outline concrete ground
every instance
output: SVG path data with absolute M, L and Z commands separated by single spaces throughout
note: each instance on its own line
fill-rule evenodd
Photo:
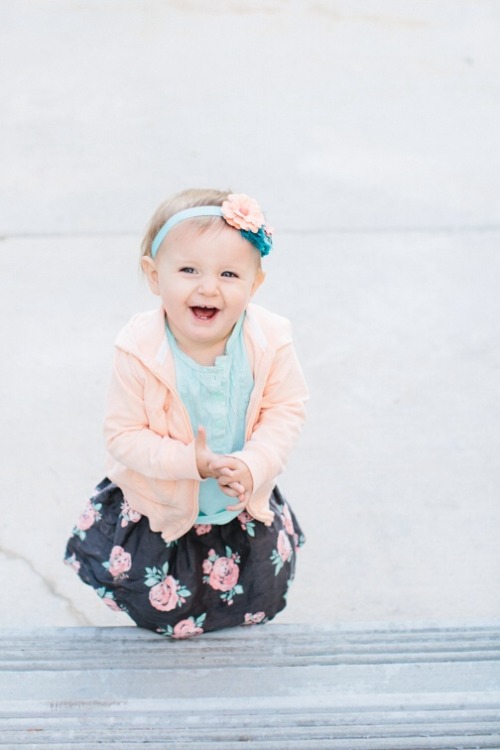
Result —
M 496 0 L 152 0 L 80 0 L 21 0 L 3 5 L 0 29 L 0 286 L 1 326 L 0 626 L 123 625 L 129 620 L 108 610 L 61 562 L 66 539 L 90 491 L 103 474 L 102 409 L 115 335 L 133 312 L 156 306 L 136 270 L 142 230 L 159 201 L 187 185 L 229 187 L 258 197 L 276 231 L 276 247 L 266 264 L 268 279 L 256 300 L 290 317 L 312 395 L 307 426 L 281 483 L 302 521 L 308 540 L 282 622 L 500 618 L 499 388 L 500 278 L 500 116 L 498 35 L 500 8 Z

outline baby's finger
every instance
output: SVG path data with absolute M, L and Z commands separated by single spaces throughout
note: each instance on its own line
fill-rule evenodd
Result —
M 221 487 L 222 492 L 229 497 L 233 498 L 237 498 L 241 496 L 241 494 L 239 491 L 235 490 L 228 486 L 224 486 L 226 487 Z
M 245 494 L 245 487 L 239 483 L 235 482 L 230 484 L 219 485 L 221 490 L 227 494 L 230 494 L 230 496 L 235 497 L 241 494 Z
M 239 487 L 243 487 L 243 491 L 244 489 L 243 485 L 232 477 L 221 475 L 220 474 L 217 478 L 218 483 L 220 487 L 227 486 L 233 486 L 238 485 Z
M 242 500 L 240 496 L 240 502 L 237 504 L 229 506 L 226 507 L 226 510 L 234 512 L 243 511 L 247 504 L 245 497 Z
M 231 489 L 232 489 L 238 493 L 244 495 L 245 491 L 245 487 L 240 483 L 238 482 L 234 482 L 229 485 Z
M 214 464 L 214 468 L 216 468 L 221 469 L 227 465 L 227 462 L 225 456 L 219 454 L 216 459 L 212 462 Z
M 197 443 L 201 446 L 205 447 L 206 445 L 206 431 L 204 427 L 199 425 L 195 439 Z
M 231 475 L 232 469 L 228 468 L 224 460 L 220 458 L 216 458 L 210 462 L 210 468 L 213 473 L 217 473 L 219 475 L 227 475 L 227 476 Z

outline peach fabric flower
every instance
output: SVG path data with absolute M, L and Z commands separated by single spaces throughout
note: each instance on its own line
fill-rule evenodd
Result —
M 265 218 L 256 200 L 251 198 L 245 194 L 230 194 L 227 199 L 223 202 L 221 207 L 224 219 L 230 225 L 237 229 L 257 232 L 265 223 Z

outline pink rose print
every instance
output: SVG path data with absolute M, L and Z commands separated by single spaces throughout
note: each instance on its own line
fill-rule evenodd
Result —
M 292 556 L 292 546 L 288 537 L 284 530 L 280 530 L 278 536 L 277 547 L 278 553 L 284 563 L 290 560 Z
M 238 581 L 239 575 L 239 569 L 233 558 L 219 557 L 214 563 L 210 572 L 209 579 L 210 586 L 214 589 L 226 592 L 232 589 Z
M 199 536 L 206 534 L 210 532 L 212 528 L 212 525 L 208 524 L 197 524 L 193 527 L 194 529 L 196 534 Z
M 245 618 L 244 625 L 250 625 L 262 623 L 266 617 L 265 613 L 261 611 L 254 614 L 249 613 L 245 614 Z
M 105 604 L 112 610 L 116 612 L 120 612 L 122 611 L 120 607 L 116 601 L 115 601 L 113 592 L 106 590 L 105 586 L 95 590 L 96 592 Z
M 203 633 L 203 625 L 206 618 L 206 612 L 195 619 L 193 616 L 180 621 L 173 627 L 169 625 L 165 628 L 158 628 L 157 632 L 164 636 L 167 636 L 176 639 L 186 639 Z
M 186 601 L 186 597 L 190 596 L 191 592 L 177 580 L 172 576 L 168 574 L 168 561 L 161 569 L 155 568 L 146 568 L 146 577 L 145 582 L 146 586 L 150 587 L 149 598 L 150 604 L 156 609 L 162 611 L 172 611 L 177 607 L 181 607 Z
M 79 571 L 81 566 L 80 562 L 76 559 L 76 555 L 72 553 L 72 555 L 66 558 L 65 558 L 64 562 L 69 566 L 75 570 L 77 572 Z
M 116 612 L 120 612 L 121 610 L 119 606 L 115 600 L 107 597 L 103 598 L 104 603 L 112 610 Z
M 255 537 L 255 521 L 253 517 L 246 511 L 242 511 L 237 517 L 240 523 L 242 529 L 247 532 L 248 536 Z
M 195 622 L 191 619 L 187 619 L 180 622 L 174 627 L 173 632 L 173 637 L 179 639 L 188 638 L 202 633 L 203 629 L 199 627 L 196 627 Z
M 162 582 L 157 584 L 151 588 L 149 595 L 149 601 L 155 609 L 162 611 L 169 611 L 174 610 L 178 603 L 177 586 L 175 579 L 171 576 L 167 576 Z
M 280 529 L 277 540 L 277 549 L 273 550 L 270 558 L 272 563 L 275 565 L 275 575 L 278 575 L 286 563 L 291 561 L 293 556 L 293 549 L 290 541 L 284 529 Z
M 242 511 L 238 516 L 238 520 L 239 520 L 242 527 L 248 523 L 249 522 L 253 520 L 253 517 L 246 511 Z
M 207 559 L 203 561 L 203 581 L 214 589 L 222 592 L 221 599 L 231 606 L 235 595 L 243 593 L 243 588 L 238 582 L 240 572 L 239 567 L 240 557 L 237 553 L 233 553 L 229 547 L 226 547 L 226 556 L 221 556 L 217 555 L 214 549 L 210 550 Z
M 110 573 L 114 578 L 121 577 L 125 577 L 126 572 L 131 569 L 132 562 L 130 553 L 126 552 L 121 546 L 114 546 L 111 551 L 109 562 L 104 564 Z
M 286 533 L 294 537 L 295 532 L 291 515 L 290 510 L 286 502 L 283 507 L 282 516 Z
M 135 523 L 139 522 L 142 516 L 140 513 L 132 509 L 130 505 L 125 498 L 121 506 L 121 527 L 126 527 L 129 522 Z
M 80 537 L 82 540 L 85 539 L 87 530 L 92 527 L 95 522 L 100 520 L 101 517 L 100 510 L 102 506 L 101 504 L 94 505 L 89 499 L 83 512 L 79 518 L 73 531 L 73 533 Z

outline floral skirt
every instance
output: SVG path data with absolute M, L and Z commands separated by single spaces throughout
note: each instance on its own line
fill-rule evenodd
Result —
M 83 582 L 92 586 L 105 603 L 112 609 L 126 612 L 138 626 L 175 638 L 182 638 L 228 627 L 267 622 L 285 607 L 289 586 L 294 577 L 297 550 L 305 541 L 294 513 L 275 487 L 270 499 L 270 508 L 275 514 L 273 524 L 268 527 L 254 519 L 245 511 L 226 525 L 194 525 L 184 536 L 170 543 L 165 542 L 160 533 L 151 531 L 148 519 L 131 509 L 118 486 L 106 479 L 99 485 L 76 524 L 67 545 L 65 562 L 74 568 Z

